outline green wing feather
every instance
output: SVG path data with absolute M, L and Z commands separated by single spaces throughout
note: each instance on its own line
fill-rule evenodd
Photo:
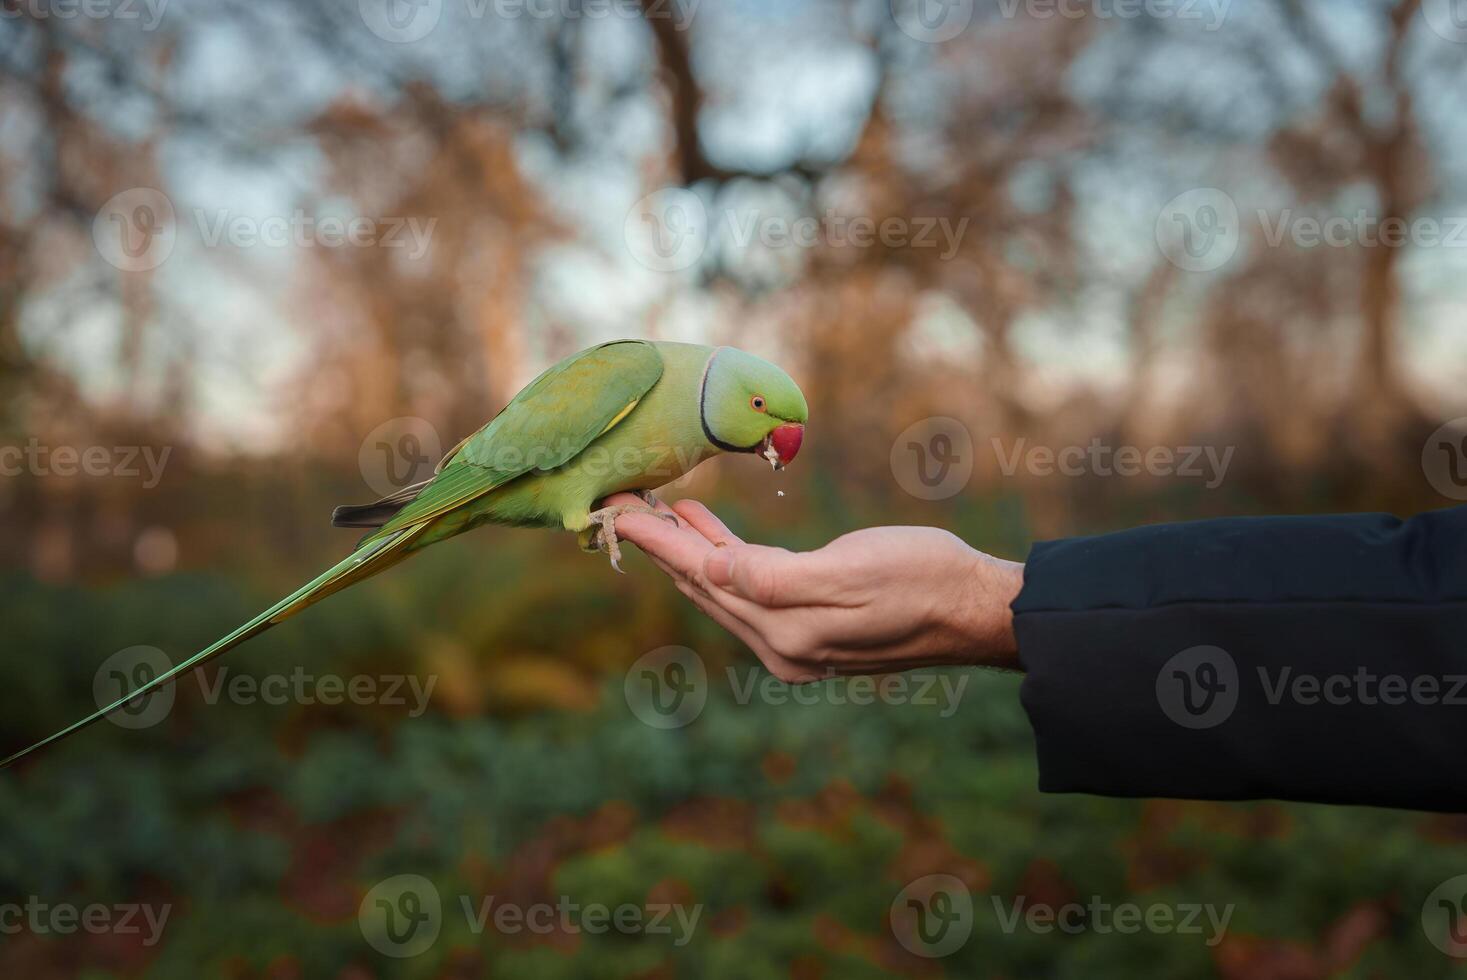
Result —
M 619 422 L 661 377 L 664 363 L 654 347 L 642 341 L 618 341 L 581 352 L 547 370 L 515 397 L 493 420 L 449 454 L 433 481 L 389 523 L 363 540 L 350 556 L 215 643 L 105 707 L 0 762 L 1 769 L 44 746 L 68 736 L 257 635 L 321 599 L 396 564 L 413 551 L 408 546 L 435 519 L 526 472 L 553 469 L 570 461 L 597 437 Z
M 364 541 L 372 541 L 406 527 L 437 518 L 528 472 L 552 470 L 569 462 L 599 436 L 620 421 L 661 378 L 664 362 L 654 346 L 642 341 L 617 341 L 583 351 L 553 366 L 524 388 L 493 420 L 463 442 L 445 458 L 435 479 L 406 507 Z

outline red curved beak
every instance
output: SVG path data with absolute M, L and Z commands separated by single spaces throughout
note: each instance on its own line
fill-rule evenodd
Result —
M 788 423 L 775 428 L 768 438 L 769 443 L 777 457 L 779 468 L 788 465 L 797 455 L 802 443 L 804 431 L 804 425 L 795 423 Z

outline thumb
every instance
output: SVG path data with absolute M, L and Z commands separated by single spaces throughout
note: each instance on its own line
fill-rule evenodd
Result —
M 764 607 L 775 607 L 797 605 L 805 601 L 806 572 L 804 556 L 783 549 L 742 544 L 712 549 L 704 561 L 704 577 L 711 584 Z

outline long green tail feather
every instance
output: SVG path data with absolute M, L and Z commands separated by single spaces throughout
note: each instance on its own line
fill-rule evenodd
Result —
M 171 682 L 184 673 L 228 651 L 324 598 L 396 564 L 409 553 L 404 547 L 427 525 L 416 525 L 365 545 L 321 575 L 210 646 L 123 696 L 111 704 L 36 743 L 0 761 L 0 770 L 41 748 L 75 733 L 125 705 Z

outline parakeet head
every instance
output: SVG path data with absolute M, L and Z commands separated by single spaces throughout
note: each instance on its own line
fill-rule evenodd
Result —
M 805 397 L 792 379 L 775 365 L 734 348 L 720 347 L 706 366 L 700 397 L 700 410 L 703 430 L 709 441 L 725 451 L 757 453 L 768 459 L 776 470 L 781 469 L 795 458 L 801 445 L 808 409 Z

